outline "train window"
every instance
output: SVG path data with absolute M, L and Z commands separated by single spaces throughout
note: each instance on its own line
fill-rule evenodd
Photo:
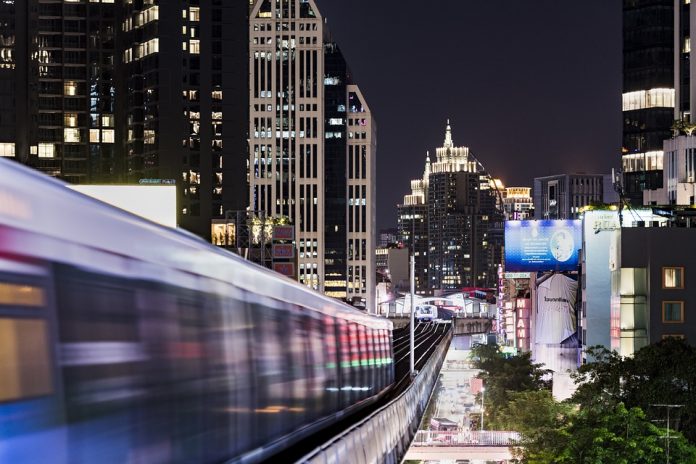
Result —
M 5 306 L 39 307 L 45 306 L 45 297 L 44 290 L 39 287 L 29 285 L 0 282 L 0 305 Z
M 0 402 L 14 400 L 50 394 L 52 390 L 51 372 L 49 359 L 46 322 L 38 319 L 18 319 L 0 318 Z

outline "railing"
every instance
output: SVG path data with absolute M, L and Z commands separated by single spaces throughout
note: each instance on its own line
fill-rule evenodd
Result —
M 350 462 L 359 464 L 376 462 L 390 464 L 399 463 L 408 450 L 410 442 L 416 433 L 422 416 L 427 406 L 451 340 L 452 334 L 450 330 L 442 340 L 439 347 L 433 352 L 423 369 L 419 372 L 412 384 L 397 398 L 329 442 L 302 458 L 297 462 L 316 464 L 331 464 L 345 462 Z
M 518 444 L 520 439 L 519 433 L 507 431 L 468 431 L 464 432 L 452 431 L 437 431 L 419 430 L 416 435 L 411 446 L 418 447 L 474 447 L 497 446 L 513 446 Z

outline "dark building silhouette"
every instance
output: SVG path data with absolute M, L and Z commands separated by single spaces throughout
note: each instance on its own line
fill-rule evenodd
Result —
M 225 211 L 245 209 L 249 201 L 246 177 L 248 110 L 248 3 L 217 0 L 183 1 L 136 0 L 132 2 L 47 2 L 30 0 L 0 5 L 0 100 L 5 104 L 11 94 L 15 98 L 0 110 L 0 142 L 15 144 L 1 152 L 46 173 L 73 183 L 137 183 L 144 179 L 175 179 L 178 190 L 178 225 L 204 237 L 210 237 L 211 219 L 224 217 Z M 1 62 L 9 55 L 13 63 Z

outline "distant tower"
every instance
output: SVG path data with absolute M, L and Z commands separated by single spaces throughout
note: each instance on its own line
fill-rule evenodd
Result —
M 423 178 L 411 180 L 411 194 L 405 196 L 403 204 L 398 206 L 400 233 L 405 244 L 411 246 L 415 254 L 417 291 L 421 293 L 445 292 L 468 287 L 491 287 L 495 284 L 496 266 L 500 261 L 502 248 L 502 236 L 500 228 L 503 218 L 497 207 L 495 191 L 491 189 L 490 179 L 470 154 L 468 147 L 456 147 L 453 141 L 451 125 L 447 119 L 443 146 L 436 149 L 436 160 L 432 161 L 428 152 Z

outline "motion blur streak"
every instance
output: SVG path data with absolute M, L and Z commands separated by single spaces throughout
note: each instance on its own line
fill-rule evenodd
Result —
M 256 462 L 267 458 L 350 413 L 372 404 L 393 385 L 392 323 L 373 318 L 185 234 L 144 220 L 68 189 L 64 184 L 0 159 L 1 199 L 13 201 L 13 206 L 0 202 L 0 463 L 67 464 Z

